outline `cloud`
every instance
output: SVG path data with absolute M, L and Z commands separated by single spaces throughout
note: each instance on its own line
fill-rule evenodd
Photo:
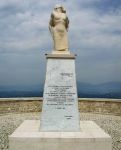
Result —
M 67 0 L 63 2 L 70 20 L 69 38 L 70 50 L 73 52 L 78 54 L 77 61 L 77 65 L 76 63 L 78 69 L 77 78 L 80 81 L 96 82 L 111 81 L 121 81 L 121 73 L 120 69 L 121 65 L 121 43 L 120 45 L 121 37 L 121 28 L 120 23 L 121 9 L 121 4 L 120 0 L 115 1 L 111 0 L 91 0 L 71 1 Z M 44 63 L 45 63 L 44 53 L 50 52 L 53 48 L 53 42 L 50 34 L 48 28 L 48 24 L 50 16 L 52 10 L 54 5 L 60 1 L 54 0 L 48 0 L 44 1 L 38 0 L 1 0 L 0 3 L 0 69 L 0 83 L 4 84 L 5 81 L 9 81 L 9 78 L 5 78 L 4 74 L 7 74 L 11 77 L 15 77 L 14 73 L 10 72 L 9 68 L 13 69 L 13 65 L 17 72 L 23 72 L 24 75 L 27 69 L 29 70 L 30 78 L 25 78 L 17 73 L 18 78 L 21 76 L 23 80 L 28 83 L 34 76 L 33 81 L 37 82 L 37 79 L 42 81 L 44 77 L 45 67 Z M 36 71 L 42 74 L 42 78 L 35 78 L 34 74 Z M 38 63 L 44 64 L 39 72 L 40 67 Z M 24 58 L 23 63 L 19 63 L 23 56 Z M 36 62 L 32 66 L 31 62 Z M 112 77 L 108 75 L 112 73 Z M 39 61 L 39 54 L 41 61 Z M 20 82 L 15 81 L 19 84 Z M 11 83 L 13 80 L 11 78 Z

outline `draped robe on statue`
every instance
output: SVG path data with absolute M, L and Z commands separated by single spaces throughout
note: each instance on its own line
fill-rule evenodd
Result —
M 50 29 L 54 42 L 54 50 L 59 51 L 68 51 L 68 43 L 67 30 L 69 21 L 65 13 L 60 13 L 53 11 L 52 15 L 51 13 L 50 25 Z

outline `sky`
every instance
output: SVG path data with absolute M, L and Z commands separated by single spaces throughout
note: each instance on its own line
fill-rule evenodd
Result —
M 0 86 L 9 86 L 13 85 L 18 86 L 32 86 L 44 83 L 46 70 L 46 62 L 45 53 L 50 53 L 53 49 L 53 43 L 51 35 L 49 31 L 48 26 L 50 15 L 53 9 L 54 5 L 58 3 L 64 5 L 67 11 L 67 14 L 70 20 L 68 36 L 69 38 L 69 48 L 71 52 L 77 54 L 76 63 L 76 71 L 77 81 L 80 82 L 92 83 L 95 84 L 109 82 L 121 82 L 121 0 L 56 0 L 0 0 Z

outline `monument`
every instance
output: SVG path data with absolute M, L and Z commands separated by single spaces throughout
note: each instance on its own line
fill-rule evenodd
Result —
M 62 6 L 56 5 L 54 8 L 53 12 L 52 12 L 49 24 L 49 28 L 54 42 L 54 49 L 51 54 L 46 54 L 47 62 L 46 77 L 44 91 L 44 93 L 43 100 L 44 98 L 42 112 L 41 125 L 40 129 L 43 131 L 79 131 L 80 127 L 78 107 L 78 102 L 76 85 L 75 64 L 75 55 L 70 53 L 68 44 L 68 40 L 67 33 L 69 26 L 69 20 L 66 14 L 66 10 Z
M 44 89 L 43 102 L 41 117 L 40 121 L 38 120 L 26 120 L 15 130 L 13 134 L 9 136 L 9 150 L 27 150 L 25 149 L 34 150 L 75 150 L 73 149 L 80 150 L 111 150 L 112 148 L 111 143 L 112 145 L 111 137 L 107 134 L 97 125 L 92 121 L 80 121 L 78 109 L 78 102 L 76 82 L 75 64 L 75 60 L 76 56 L 70 52 L 68 42 L 68 38 L 67 34 L 69 26 L 69 20 L 67 16 L 66 11 L 62 5 L 56 5 L 52 13 L 50 18 L 49 27 L 54 43 L 54 49 L 50 54 L 46 54 L 47 64 L 45 83 Z

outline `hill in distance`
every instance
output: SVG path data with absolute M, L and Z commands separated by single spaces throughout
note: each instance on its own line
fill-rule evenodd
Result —
M 79 97 L 88 97 L 92 98 L 90 97 L 94 98 L 92 97 L 97 98 L 95 97 L 100 98 L 121 98 L 121 82 L 111 82 L 99 84 L 91 84 L 80 82 L 78 82 L 77 85 L 78 93 Z
M 77 82 L 77 85 L 78 97 L 85 98 L 115 98 L 120 99 L 121 97 L 121 82 L 111 82 L 99 84 L 92 84 L 80 82 Z M 43 84 L 39 84 L 37 85 L 19 86 L 0 86 L 0 98 L 11 97 L 42 97 L 43 95 L 43 90 L 44 86 Z

